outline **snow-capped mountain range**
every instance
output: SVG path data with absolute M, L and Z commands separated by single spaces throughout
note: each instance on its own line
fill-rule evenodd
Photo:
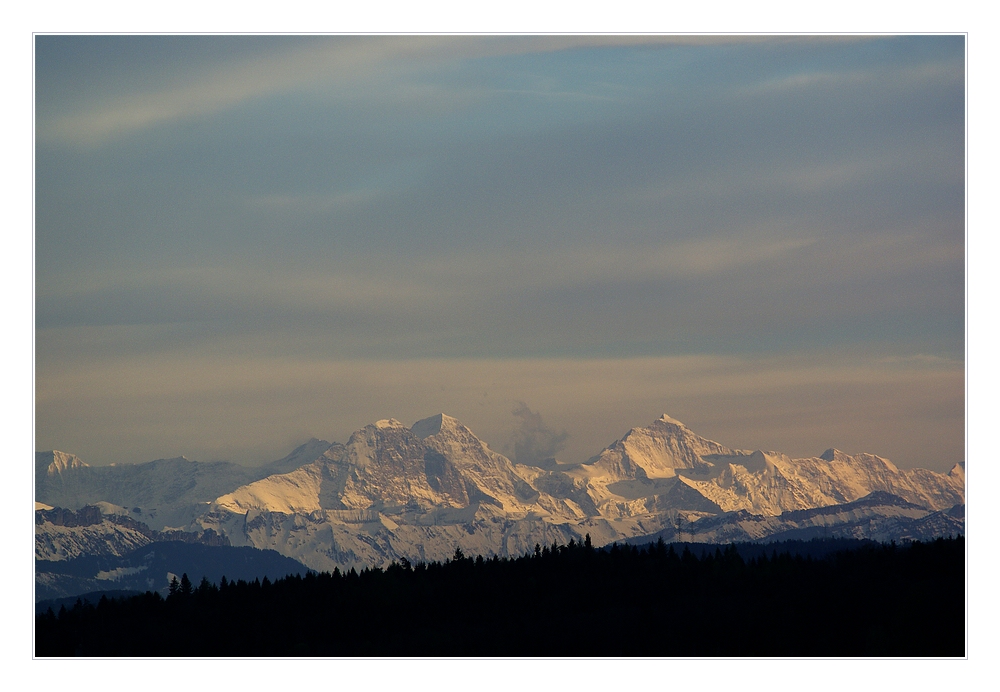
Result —
M 72 455 L 54 451 L 36 455 L 36 501 L 73 510 L 104 501 L 157 530 L 172 527 L 202 534 L 210 529 L 233 545 L 269 548 L 319 570 L 377 565 L 404 558 L 412 561 L 448 559 L 458 546 L 467 554 L 520 555 L 536 545 L 581 540 L 589 533 L 595 545 L 659 535 L 674 540 L 725 542 L 773 537 L 846 536 L 899 540 L 961 533 L 964 529 L 964 466 L 958 463 L 947 475 L 922 469 L 903 470 L 872 454 L 847 455 L 833 448 L 815 458 L 793 459 L 781 453 L 731 449 L 697 435 L 666 414 L 645 428 L 634 428 L 584 464 L 519 465 L 493 450 L 456 419 L 440 413 L 408 427 L 394 419 L 378 421 L 354 433 L 345 445 L 313 439 L 282 459 L 255 470 L 226 463 L 201 464 L 181 458 L 131 466 L 90 467 Z M 36 535 L 50 545 L 47 555 L 60 554 L 43 522 L 36 525 Z
M 105 502 L 100 502 L 94 505 L 88 505 L 76 511 L 60 508 L 54 508 L 36 502 L 35 520 L 36 526 L 35 557 L 39 560 L 60 561 L 85 556 L 111 555 L 121 556 L 137 548 L 159 541 L 178 541 L 220 546 L 229 545 L 228 539 L 210 530 L 196 532 L 176 530 L 160 531 L 151 529 L 145 524 L 132 518 L 128 509 Z

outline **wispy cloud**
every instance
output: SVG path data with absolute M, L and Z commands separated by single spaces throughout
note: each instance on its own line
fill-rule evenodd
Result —
M 275 320 L 310 321 L 322 315 L 334 318 L 355 314 L 440 319 L 449 313 L 471 328 L 473 323 L 487 317 L 508 322 L 515 316 L 502 307 L 504 298 L 515 300 L 539 292 L 568 291 L 609 283 L 624 285 L 660 280 L 695 281 L 769 261 L 781 260 L 814 244 L 810 239 L 757 240 L 742 237 L 694 240 L 643 247 L 600 246 L 513 253 L 482 254 L 459 252 L 443 255 L 370 255 L 360 262 L 357 257 L 325 263 L 306 262 L 296 267 L 283 262 L 239 266 L 207 263 L 165 267 L 126 266 L 99 273 L 69 274 L 38 288 L 40 325 L 49 327 L 70 318 L 87 323 L 216 321 Z M 311 205 L 359 204 L 367 197 L 361 193 L 357 199 L 341 196 L 312 198 Z M 277 205 L 294 202 L 280 198 L 264 202 Z
M 846 69 L 836 71 L 820 68 L 777 77 L 760 81 L 750 85 L 738 88 L 734 93 L 740 95 L 757 95 L 768 94 L 773 95 L 810 88 L 839 89 L 876 88 L 885 84 L 886 80 L 890 79 L 894 88 L 910 88 L 916 85 L 926 86 L 935 84 L 960 82 L 964 80 L 964 65 L 959 61 L 944 63 L 938 62 L 913 66 L 897 67 L 889 73 L 883 69 Z
M 252 99 L 298 90 L 319 80 L 341 80 L 360 79 L 386 61 L 402 56 L 415 48 L 413 40 L 398 41 L 326 42 L 319 45 L 313 42 L 244 61 L 176 76 L 168 83 L 156 85 L 137 93 L 122 93 L 74 112 L 48 119 L 40 113 L 40 135 L 43 140 L 52 140 L 85 146 L 97 145 L 113 138 L 168 122 L 209 115 Z
M 69 112 L 51 115 L 39 112 L 38 134 L 41 141 L 88 147 L 166 123 L 208 116 L 251 100 L 305 90 L 323 90 L 373 79 L 383 81 L 459 60 L 602 46 L 683 43 L 693 42 L 683 37 L 628 36 L 458 37 L 432 36 L 332 37 L 326 40 L 315 39 L 221 66 L 186 71 L 140 90 L 114 94 Z
M 834 321 L 887 309 L 883 302 L 890 299 L 893 309 L 906 311 L 910 303 L 928 308 L 927 295 L 880 292 L 862 303 L 843 296 L 843 291 L 929 273 L 952 271 L 963 262 L 962 248 L 951 243 L 931 242 L 921 234 L 878 236 L 874 238 L 762 237 L 749 234 L 630 246 L 599 245 L 479 254 L 470 252 L 354 255 L 299 262 L 207 263 L 158 267 L 141 264 L 111 267 L 102 272 L 67 273 L 37 288 L 39 326 L 206 323 L 238 329 L 313 329 L 316 323 L 348 325 L 358 343 L 376 334 L 416 345 L 419 332 L 457 348 L 495 339 L 494 330 L 504 324 L 505 344 L 530 344 L 554 327 L 537 322 L 546 316 L 555 321 L 566 309 L 581 309 L 591 294 L 613 288 L 615 299 L 592 314 L 608 326 L 590 330 L 600 335 L 618 320 L 639 319 L 664 335 L 678 328 L 692 335 L 705 333 L 707 326 L 737 310 L 742 321 L 773 322 L 776 314 L 800 315 L 805 308 Z M 660 300 L 656 318 L 642 317 L 650 307 L 647 295 L 653 286 L 672 286 L 678 298 Z M 347 333 L 337 336 L 337 343 L 346 343 Z M 767 297 L 754 303 L 753 295 Z

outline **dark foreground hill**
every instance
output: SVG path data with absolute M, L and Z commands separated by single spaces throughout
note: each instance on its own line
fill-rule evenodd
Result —
M 66 598 L 85 593 L 112 590 L 155 591 L 165 594 L 171 577 L 185 573 L 217 583 L 224 575 L 232 579 L 279 578 L 291 574 L 304 574 L 309 570 L 300 563 L 271 550 L 170 541 L 149 543 L 123 555 L 85 555 L 66 560 L 49 561 L 35 560 L 36 597 L 39 601 Z
M 865 545 L 817 559 L 784 551 L 744 559 L 735 545 L 700 554 L 660 543 L 644 549 L 625 545 L 599 551 L 580 544 L 546 547 L 518 559 L 456 557 L 444 563 L 402 564 L 360 572 L 308 574 L 270 581 L 202 583 L 165 598 L 153 593 L 127 599 L 109 599 L 36 618 L 36 656 L 555 656 L 624 657 L 715 656 L 965 656 L 965 540 L 958 538 L 905 545 Z

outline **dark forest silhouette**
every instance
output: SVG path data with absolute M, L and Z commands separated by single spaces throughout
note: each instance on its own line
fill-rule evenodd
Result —
M 465 557 L 458 548 L 452 560 L 412 565 L 405 560 L 388 567 L 291 576 L 282 579 L 193 584 L 185 574 L 165 598 L 153 593 L 50 611 L 36 618 L 36 656 L 598 656 L 965 656 L 965 545 L 963 537 L 900 545 L 868 545 L 815 559 L 785 551 L 744 559 L 735 545 L 696 554 L 685 547 L 659 543 L 645 547 L 615 545 L 596 550 L 587 544 L 536 546 L 534 553 L 517 558 Z

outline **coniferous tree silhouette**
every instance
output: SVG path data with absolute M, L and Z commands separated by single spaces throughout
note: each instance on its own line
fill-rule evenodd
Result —
M 908 656 L 963 656 L 965 649 L 964 539 L 945 539 L 924 544 L 868 547 L 812 558 L 812 544 L 778 544 L 770 558 L 762 546 L 701 546 L 685 543 L 682 554 L 663 542 L 641 547 L 615 544 L 605 549 L 588 548 L 585 542 L 550 546 L 519 557 L 457 555 L 450 561 L 368 568 L 253 581 L 221 582 L 218 588 L 203 579 L 191 598 L 163 598 L 152 592 L 130 599 L 103 598 L 96 606 L 78 600 L 74 608 L 40 614 L 35 620 L 36 656 Z M 282 637 L 200 637 L 221 621 L 237 633 L 261 628 L 282 633 Z M 601 622 L 615 622 L 616 635 L 606 637 L 553 637 L 551 632 L 588 632 Z M 753 623 L 752 636 L 733 623 L 733 600 L 719 594 L 739 594 L 739 607 Z M 173 595 L 184 592 L 181 581 L 174 580 Z M 837 613 L 837 618 L 817 617 L 817 612 Z M 718 636 L 723 625 L 730 636 Z

